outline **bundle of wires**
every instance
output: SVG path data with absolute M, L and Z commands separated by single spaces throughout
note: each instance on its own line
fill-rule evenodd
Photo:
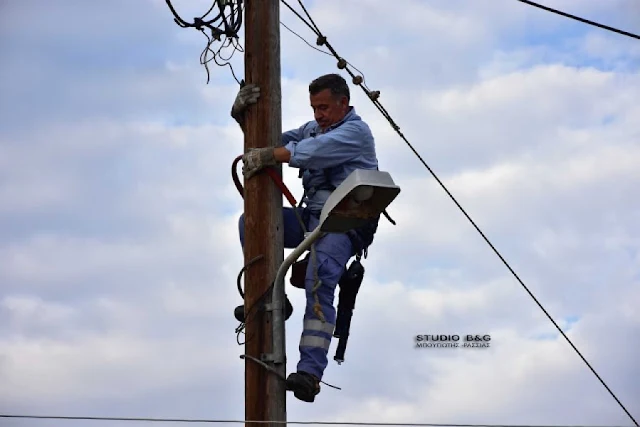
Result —
M 207 39 L 207 44 L 200 57 L 200 63 L 205 66 L 207 73 L 207 84 L 210 79 L 208 64 L 212 59 L 219 66 L 229 66 L 235 80 L 240 83 L 229 61 L 230 61 L 236 51 L 245 52 L 238 41 L 238 34 L 242 26 L 243 10 L 243 0 L 214 0 L 210 8 L 200 17 L 196 17 L 192 23 L 187 22 L 181 18 L 169 0 L 165 0 L 174 17 L 176 24 L 184 28 L 194 28 L 203 33 Z M 231 47 L 231 54 L 227 58 L 223 58 L 222 51 Z M 221 42 L 217 50 L 212 49 L 212 45 L 216 42 Z M 208 58 L 209 53 L 214 55 Z M 216 10 L 215 16 L 211 17 Z

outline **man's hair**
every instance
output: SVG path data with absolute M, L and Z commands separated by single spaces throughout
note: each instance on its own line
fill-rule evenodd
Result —
M 333 96 L 346 96 L 349 101 L 350 99 L 350 91 L 346 81 L 343 77 L 337 74 L 327 74 L 317 78 L 310 83 L 309 88 L 309 92 L 311 95 L 315 95 L 324 90 L 329 89 Z

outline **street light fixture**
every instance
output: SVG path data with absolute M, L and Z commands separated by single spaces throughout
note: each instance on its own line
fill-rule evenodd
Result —
M 284 363 L 286 350 L 284 310 L 285 292 L 285 276 L 290 266 L 319 238 L 325 233 L 344 233 L 364 225 L 368 221 L 379 216 L 399 194 L 400 188 L 394 182 L 388 172 L 376 170 L 369 170 L 357 169 L 352 172 L 332 193 L 325 203 L 321 213 L 318 226 L 311 232 L 307 233 L 302 243 L 293 250 L 280 266 L 275 280 L 271 307 L 272 313 L 273 341 L 272 354 L 263 356 L 263 360 L 279 364 Z

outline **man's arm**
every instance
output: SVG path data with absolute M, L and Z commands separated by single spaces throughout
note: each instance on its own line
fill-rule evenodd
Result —
M 279 147 L 270 147 L 249 149 L 249 152 L 243 155 L 243 173 L 247 179 L 253 176 L 265 167 L 274 166 L 279 163 L 285 163 L 290 161 L 290 152 L 285 148 L 281 146 Z M 281 141 L 297 142 L 298 133 L 301 133 L 304 128 L 304 126 L 297 130 L 291 130 L 282 134 Z
M 301 140 L 304 134 L 304 130 L 308 123 L 305 124 L 296 129 L 292 129 L 282 133 L 281 140 L 281 145 L 284 146 L 293 141 L 297 142 Z
M 277 162 L 282 163 L 289 163 L 291 158 L 291 153 L 287 148 L 283 147 L 276 147 L 274 150 L 274 156 Z
M 328 133 L 296 141 L 291 141 L 284 146 L 274 149 L 274 155 L 277 161 L 289 163 L 292 167 L 308 169 L 321 169 L 333 167 L 349 161 L 363 153 L 369 151 L 373 152 L 374 148 L 373 138 L 367 125 L 363 123 L 352 123 L 348 122 Z
M 242 85 L 237 95 L 231 110 L 231 115 L 239 125 L 243 133 L 246 134 L 246 127 L 245 112 L 250 105 L 256 104 L 260 96 L 260 88 L 253 84 L 248 84 L 246 85 Z M 296 129 L 292 129 L 282 133 L 280 144 L 283 146 L 292 141 L 298 141 L 302 139 L 304 130 L 308 123 L 307 123 Z

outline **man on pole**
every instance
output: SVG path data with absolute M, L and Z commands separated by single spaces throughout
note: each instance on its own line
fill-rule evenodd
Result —
M 350 104 L 350 92 L 346 80 L 337 74 L 328 74 L 316 78 L 309 86 L 310 103 L 314 113 L 314 119 L 297 128 L 283 133 L 280 147 L 252 149 L 243 156 L 243 172 L 247 180 L 266 167 L 274 166 L 280 163 L 288 163 L 290 167 L 299 168 L 305 193 L 303 199 L 305 206 L 297 209 L 307 231 L 313 230 L 318 224 L 321 211 L 329 195 L 354 169 L 378 169 L 374 138 L 370 129 Z M 313 402 L 320 389 L 319 383 L 328 364 L 327 356 L 336 322 L 336 312 L 334 301 L 336 287 L 346 268 L 347 263 L 352 256 L 362 254 L 372 242 L 378 225 L 379 216 L 368 225 L 348 233 L 328 233 L 315 243 L 315 259 L 308 263 L 304 281 L 307 302 L 304 317 L 304 326 L 299 346 L 300 356 L 296 371 L 287 377 L 287 389 L 293 391 L 296 398 L 306 402 Z M 294 208 L 283 208 L 284 244 L 285 248 L 294 248 L 302 242 L 304 235 Z M 245 85 L 240 89 L 230 113 L 244 130 L 244 112 L 248 106 L 257 102 L 261 90 L 253 85 Z M 244 247 L 244 214 L 239 219 L 240 240 Z

